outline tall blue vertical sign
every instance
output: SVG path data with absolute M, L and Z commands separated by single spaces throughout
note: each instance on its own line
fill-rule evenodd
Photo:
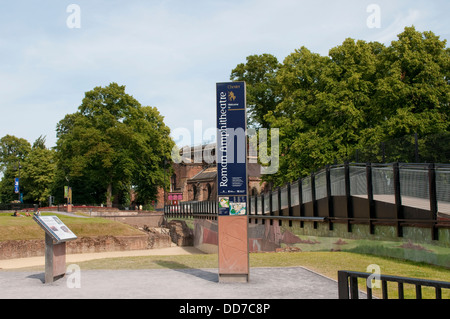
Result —
M 230 83 L 217 83 L 217 165 L 219 208 L 219 215 L 247 215 L 247 189 L 248 185 L 247 180 L 247 146 L 246 131 L 247 127 L 246 118 L 246 86 L 245 82 L 232 82 Z
M 245 82 L 234 82 L 230 83 L 217 83 L 217 148 L 216 146 L 219 209 L 218 224 L 218 240 L 219 282 L 249 282 L 248 217 L 247 212 L 247 145 L 246 130 L 247 126 L 246 119 L 246 87 Z

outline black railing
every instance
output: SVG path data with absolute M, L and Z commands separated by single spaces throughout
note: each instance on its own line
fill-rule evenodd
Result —
M 398 237 L 403 237 L 403 227 L 413 225 L 430 228 L 432 240 L 438 240 L 439 227 L 448 227 L 450 219 L 450 165 L 442 164 L 408 164 L 402 163 L 380 164 L 368 164 L 346 163 L 345 164 L 328 166 L 322 170 L 269 192 L 249 197 L 247 210 L 250 220 L 269 220 L 272 225 L 273 220 L 278 220 L 280 224 L 284 221 L 288 221 L 290 227 L 293 221 L 299 221 L 302 228 L 306 221 L 313 222 L 316 229 L 318 222 L 327 222 L 331 231 L 335 223 L 345 223 L 350 233 L 354 224 L 369 224 L 370 233 L 374 235 L 376 225 L 380 224 L 396 226 Z M 177 206 L 166 207 L 165 212 L 171 216 L 182 217 L 206 216 L 214 218 L 217 213 L 217 202 L 187 202 Z
M 182 202 L 177 205 L 166 205 L 164 208 L 164 213 L 166 217 L 173 218 L 201 218 L 216 219 L 218 212 L 218 205 L 216 201 L 192 201 L 190 202 Z
M 6 204 L 0 204 L 0 211 L 13 211 L 17 210 L 18 211 L 26 209 L 30 210 L 31 209 L 37 209 L 38 205 L 36 204 L 32 204 L 14 203 L 10 203 Z
M 411 278 L 385 275 L 376 275 L 368 273 L 348 271 L 338 271 L 338 291 L 339 299 L 359 299 L 358 277 L 366 280 L 366 290 L 368 299 L 373 299 L 372 284 L 367 284 L 368 278 L 377 280 L 381 281 L 382 297 L 384 299 L 389 299 L 388 290 L 388 282 L 393 282 L 398 284 L 398 299 L 404 299 L 404 284 L 408 284 L 415 285 L 416 299 L 422 299 L 422 288 L 423 286 L 435 288 L 435 295 L 436 299 L 442 299 L 442 289 L 450 289 L 450 282 L 437 281 Z

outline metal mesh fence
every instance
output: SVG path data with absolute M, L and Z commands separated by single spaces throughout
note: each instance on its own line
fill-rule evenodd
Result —
M 272 211 L 277 211 L 278 209 L 278 193 L 279 192 L 275 191 L 271 193 L 272 199 Z
M 309 176 L 302 180 L 302 202 L 305 203 L 312 201 L 311 182 L 311 177 Z
M 402 164 L 400 167 L 400 192 L 402 197 L 415 197 L 420 198 L 429 199 L 428 169 L 428 166 L 420 166 L 414 165 Z
M 450 214 L 450 165 L 442 165 L 436 167 L 436 187 L 437 199 L 438 211 L 445 213 Z
M 430 190 L 430 164 L 409 164 L 401 163 L 399 167 L 399 180 L 402 205 L 428 210 L 432 209 Z M 395 203 L 394 164 L 371 164 L 372 180 L 372 192 L 374 200 Z M 450 165 L 444 164 L 437 164 L 435 168 L 436 192 L 438 211 L 450 214 Z M 366 164 L 349 164 L 350 196 L 368 197 L 367 177 L 366 175 L 368 170 Z M 312 177 L 308 176 L 290 184 L 291 206 L 299 205 L 299 195 L 303 204 L 312 201 Z M 331 196 L 346 196 L 345 186 L 346 182 L 345 173 L 345 166 L 340 165 L 330 167 L 330 178 Z M 262 205 L 262 198 L 258 195 L 257 204 L 257 213 L 266 214 L 278 210 L 278 190 L 264 194 L 264 209 Z M 326 170 L 322 170 L 314 174 L 315 194 L 315 200 L 327 197 Z M 288 186 L 280 188 L 280 202 L 282 210 L 288 208 Z M 299 183 L 301 183 L 302 192 L 299 194 Z M 254 208 L 251 213 L 255 213 Z
M 358 196 L 367 195 L 367 189 L 366 170 L 365 166 L 359 166 L 354 165 L 350 166 L 350 192 L 351 196 Z
M 299 205 L 299 192 L 298 181 L 297 181 L 291 184 L 291 204 L 292 206 L 296 206 Z
M 285 209 L 288 208 L 288 190 L 287 186 L 285 186 L 281 188 L 281 209 Z
M 345 196 L 345 169 L 342 165 L 341 167 L 332 167 L 330 170 L 331 192 L 331 196 Z
M 372 167 L 372 182 L 373 192 L 374 196 L 379 195 L 394 195 L 394 188 L 393 165 L 378 165 Z
M 326 172 L 323 170 L 322 170 L 315 175 L 315 198 L 318 199 L 324 198 L 327 196 L 326 187 Z
M 271 194 L 269 193 L 268 193 L 264 195 L 264 214 L 269 214 L 271 210 L 270 203 L 270 198 Z
M 259 214 L 263 214 L 262 200 L 261 196 L 258 196 L 257 199 L 257 213 Z

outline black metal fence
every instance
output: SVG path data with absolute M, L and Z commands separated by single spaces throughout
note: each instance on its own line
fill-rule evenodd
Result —
M 450 282 L 437 281 L 411 278 L 402 277 L 385 275 L 380 275 L 377 277 L 372 274 L 360 272 L 346 271 L 338 271 L 338 291 L 339 299 L 359 299 L 359 295 L 358 278 L 362 278 L 365 279 L 367 296 L 368 300 L 373 298 L 372 288 L 372 283 L 368 285 L 367 281 L 372 281 L 372 279 L 378 280 L 381 282 L 382 296 L 383 299 L 389 299 L 388 288 L 388 282 L 398 283 L 398 299 L 404 299 L 404 285 L 407 284 L 415 285 L 416 295 L 416 299 L 422 299 L 422 286 L 433 287 L 435 290 L 435 295 L 436 299 L 442 299 L 442 289 L 450 289 Z
M 182 202 L 177 205 L 166 205 L 164 208 L 164 213 L 166 217 L 175 218 L 204 218 L 213 219 L 217 218 L 218 212 L 218 206 L 217 201 L 200 201 L 202 202 L 194 201 L 188 202 Z
M 293 221 L 300 221 L 300 227 L 304 227 L 304 221 L 313 222 L 316 229 L 320 222 L 327 223 L 332 231 L 335 223 L 345 223 L 350 233 L 354 224 L 368 224 L 372 235 L 376 224 L 394 225 L 397 229 L 397 237 L 403 237 L 403 226 L 412 225 L 431 228 L 432 238 L 437 241 L 440 227 L 450 227 L 450 164 L 410 164 L 402 163 L 380 164 L 369 163 L 365 164 L 345 163 L 345 164 L 329 166 L 308 176 L 266 193 L 248 197 L 248 218 L 263 221 L 268 220 L 272 224 L 275 219 L 281 224 L 285 221 L 291 226 Z M 188 202 L 175 206 L 165 206 L 165 214 L 172 217 L 201 217 L 214 218 L 217 214 L 217 202 Z
M 304 178 L 288 184 L 271 192 L 249 197 L 249 217 L 254 218 L 261 216 L 282 216 L 300 218 L 322 218 L 328 223 L 331 231 L 334 223 L 347 223 L 348 232 L 352 232 L 352 224 L 370 224 L 370 233 L 374 234 L 374 224 L 389 224 L 397 226 L 397 237 L 402 237 L 402 226 L 413 224 L 432 228 L 434 240 L 438 238 L 438 227 L 448 226 L 444 220 L 450 217 L 450 165 L 444 164 L 410 164 L 402 163 L 380 164 L 369 163 L 365 164 L 346 164 L 329 166 Z M 313 228 L 317 228 L 316 221 Z
M 38 205 L 36 204 L 30 204 L 14 203 L 10 203 L 8 204 L 0 204 L 0 211 L 18 211 L 26 209 L 33 209 L 37 210 Z

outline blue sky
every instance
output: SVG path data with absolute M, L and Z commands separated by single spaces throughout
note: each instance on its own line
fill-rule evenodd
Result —
M 449 0 L 369 0 L 312 1 L 296 0 L 216 0 L 158 0 L 136 1 L 74 0 L 0 1 L 0 137 L 8 134 L 27 139 L 31 144 L 41 135 L 46 135 L 48 148 L 56 144 L 55 126 L 66 114 L 76 112 L 86 91 L 115 82 L 121 85 L 143 105 L 155 106 L 165 118 L 165 123 L 172 129 L 185 128 L 192 132 L 192 143 L 202 141 L 198 133 L 194 140 L 194 121 L 202 124 L 202 133 L 215 126 L 215 83 L 228 81 L 232 69 L 249 55 L 267 53 L 273 54 L 281 61 L 296 49 L 305 46 L 312 51 L 323 55 L 349 37 L 369 41 L 378 41 L 389 45 L 405 27 L 413 25 L 420 31 L 432 31 L 443 39 L 450 38 Z M 367 20 L 371 13 L 366 10 L 370 4 L 376 4 L 380 9 L 381 28 L 368 28 Z M 80 7 L 80 28 L 69 28 L 66 21 L 72 13 L 66 10 L 71 3 Z

